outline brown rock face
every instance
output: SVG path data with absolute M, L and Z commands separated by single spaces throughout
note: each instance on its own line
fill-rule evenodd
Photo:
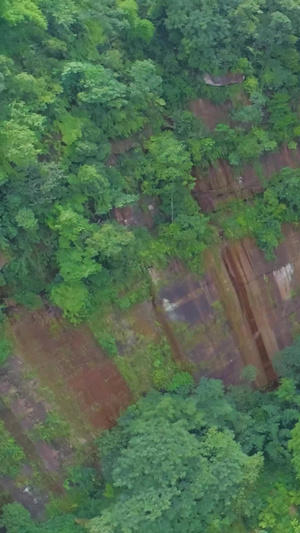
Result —
M 190 112 L 194 114 L 196 118 L 200 118 L 208 129 L 212 130 L 220 123 L 225 124 L 229 124 L 229 112 L 232 106 L 231 102 L 229 100 L 221 105 L 217 105 L 213 104 L 210 100 L 202 99 L 198 99 L 190 102 L 189 107 Z
M 241 371 L 247 364 L 255 365 L 257 369 L 257 386 L 263 386 L 277 379 L 271 361 L 274 354 L 291 343 L 295 334 L 300 332 L 300 232 L 296 227 L 286 226 L 284 230 L 285 241 L 277 248 L 275 261 L 269 263 L 251 239 L 224 243 L 206 253 L 204 276 L 193 276 L 176 261 L 164 272 L 151 272 L 154 294 L 127 311 L 111 310 L 110 323 L 118 354 L 115 362 L 105 354 L 86 327 L 71 328 L 54 309 L 21 313 L 11 320 L 12 331 L 21 359 L 38 371 L 41 381 L 53 390 L 57 403 L 68 420 L 83 438 L 93 433 L 93 428 L 106 428 L 111 426 L 119 415 L 138 395 L 143 394 L 151 387 L 151 363 L 146 356 L 149 343 L 159 343 L 167 339 L 174 359 L 187 363 L 197 379 L 203 376 L 223 379 L 226 384 L 239 382 Z M 284 167 L 296 167 L 300 165 L 300 148 L 292 151 L 285 146 L 277 153 L 267 153 L 260 159 L 261 171 L 248 164 L 238 173 L 223 159 L 204 172 L 195 167 L 196 186 L 193 193 L 201 208 L 208 213 L 230 199 L 251 197 L 264 189 L 262 178 L 267 179 Z M 152 227 L 156 207 L 154 202 L 145 198 L 142 203 L 115 209 L 114 216 L 121 225 Z M 217 106 L 205 100 L 197 100 L 189 104 L 190 110 L 212 130 L 218 123 L 230 123 L 230 102 Z M 11 413 L 20 420 L 20 429 L 30 428 L 34 417 L 45 416 L 45 406 L 26 393 L 10 404 Z M 135 141 L 130 139 L 112 143 L 111 158 L 135 147 Z M 14 390 L 6 374 L 0 384 L 0 394 L 6 394 L 6 388 Z M 11 372 L 15 380 L 16 369 Z M 213 80 L 215 84 L 223 80 Z
M 276 250 L 276 259 L 271 262 L 266 261 L 262 253 L 250 239 L 245 239 L 240 242 L 230 244 L 225 246 L 222 252 L 225 265 L 228 270 L 234 287 L 239 299 L 243 313 L 250 327 L 251 332 L 255 340 L 268 380 L 272 379 L 271 362 L 273 355 L 288 345 L 292 343 L 293 337 L 298 331 L 298 323 L 300 319 L 300 257 L 299 253 L 300 239 L 300 231 L 288 226 L 284 230 L 285 241 Z
M 181 357 L 191 363 L 196 380 L 202 376 L 223 379 L 226 384 L 238 383 L 242 369 L 248 364 L 254 364 L 258 369 L 258 376 L 257 381 L 259 385 L 265 385 L 267 380 L 255 341 L 243 313 L 238 296 L 232 286 L 232 282 L 219 252 L 215 251 L 207 256 L 208 273 L 200 280 L 195 279 L 182 269 L 181 275 L 159 291 L 159 296 L 161 308 L 176 339 L 181 353 Z M 179 270 L 179 265 L 174 266 Z
M 95 428 L 105 429 L 111 427 L 122 410 L 128 406 L 131 400 L 131 394 L 125 382 L 115 365 L 102 351 L 87 328 L 83 327 L 73 328 L 67 325 L 63 320 L 51 317 L 46 311 L 42 310 L 37 312 L 26 313 L 11 322 L 13 334 L 23 358 L 38 371 L 41 378 L 54 392 L 58 404 L 67 419 L 77 426 L 80 435 L 80 427 L 85 438 L 88 433 L 89 429 L 85 428 L 85 420 Z
M 178 343 L 182 358 L 192 363 L 195 377 L 199 379 L 202 375 L 224 379 L 226 383 L 237 382 L 242 368 L 242 362 L 232 329 L 229 324 L 223 304 L 220 300 L 216 281 L 211 273 L 206 274 L 203 279 L 195 279 L 182 269 L 180 270 L 180 265 L 175 264 L 172 268 L 177 268 L 180 273 L 178 277 L 159 291 L 159 299 L 161 308 Z M 166 276 L 170 276 L 169 271 Z
M 241 83 L 244 81 L 245 77 L 243 74 L 239 73 L 235 73 L 231 74 L 228 74 L 220 76 L 216 76 L 208 74 L 203 75 L 203 79 L 206 85 L 214 86 L 216 87 L 225 86 L 233 84 Z
M 148 228 L 148 229 L 152 229 L 154 225 L 154 216 L 156 209 L 156 203 L 154 199 L 149 199 L 148 203 L 143 202 L 143 204 L 137 203 L 119 208 L 113 208 L 113 214 L 114 218 L 121 224 L 124 226 L 133 227 L 144 226 Z
M 263 180 L 253 166 L 245 166 L 239 173 L 224 160 L 219 160 L 215 166 L 211 165 L 208 171 L 204 171 L 199 168 L 194 168 L 194 174 L 196 178 L 196 183 L 193 194 L 203 211 L 209 212 L 216 209 L 223 203 L 234 198 L 248 198 L 264 190 Z M 268 180 L 277 172 L 285 167 L 297 168 L 300 164 L 300 147 L 293 151 L 286 146 L 283 146 L 279 152 L 275 153 L 269 153 L 262 156 L 260 160 L 261 168 L 261 174 L 264 179 Z
M 150 299 L 128 313 L 122 312 L 113 325 L 120 356 L 126 359 L 130 357 L 132 373 L 142 377 L 142 369 L 138 367 L 140 352 L 135 350 L 140 342 L 139 335 L 145 338 L 142 350 L 147 351 L 147 339 L 152 342 L 163 335 L 169 343 L 174 359 L 187 363 L 198 380 L 202 376 L 224 379 L 224 383 L 238 383 L 242 369 L 247 365 L 254 365 L 257 369 L 257 385 L 262 386 L 277 380 L 272 364 L 273 355 L 291 343 L 295 334 L 299 332 L 300 310 L 300 230 L 287 225 L 284 229 L 284 240 L 277 249 L 275 261 L 269 262 L 251 239 L 224 243 L 206 254 L 205 276 L 193 276 L 176 261 L 164 272 L 152 273 L 154 290 L 152 308 Z M 83 418 L 96 428 L 110 427 L 119 414 L 132 400 L 132 395 L 113 361 L 104 354 L 85 327 L 70 328 L 60 319 L 54 318 L 43 311 L 26 313 L 12 321 L 12 328 L 23 358 L 38 370 L 39 374 L 55 392 L 56 398 L 67 418 L 82 427 Z M 137 331 L 130 334 L 133 322 Z M 143 391 L 148 390 L 147 379 Z M 132 316 L 135 309 L 137 317 Z
M 159 291 L 160 306 L 177 341 L 182 357 L 192 363 L 197 380 L 202 376 L 221 378 L 227 383 L 238 383 L 242 368 L 247 365 L 255 365 L 258 371 L 257 383 L 260 387 L 277 380 L 272 364 L 273 355 L 292 342 L 293 336 L 299 332 L 300 312 L 300 231 L 288 226 L 284 228 L 285 239 L 276 252 L 276 260 L 268 262 L 252 240 L 247 239 L 237 242 L 223 244 L 221 248 L 207 253 L 206 264 L 206 275 L 200 280 L 192 277 L 176 264 L 177 277 L 171 276 L 169 272 L 164 275 L 171 281 Z
M 254 166 L 253 164 L 245 165 L 242 170 L 231 167 L 227 160 L 219 160 L 206 171 L 196 166 L 193 170 L 193 174 L 196 179 L 196 183 L 193 194 L 203 211 L 209 212 L 216 209 L 225 202 L 234 198 L 248 198 L 260 192 L 264 189 L 264 185 L 263 181 L 269 179 L 277 172 L 285 167 L 297 168 L 300 164 L 300 148 L 295 149 L 290 149 L 284 145 L 277 152 L 264 154 L 260 159 L 259 165 Z M 212 130 L 219 124 L 234 125 L 230 112 L 232 108 L 232 103 L 227 101 L 220 105 L 214 104 L 210 101 L 205 99 L 197 99 L 189 103 L 189 109 L 197 118 L 201 119 L 208 129 Z M 240 100 L 243 105 L 250 105 L 250 102 L 245 94 L 241 92 Z

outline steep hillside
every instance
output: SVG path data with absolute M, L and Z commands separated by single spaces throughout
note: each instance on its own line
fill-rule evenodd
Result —
M 213 0 L 4 0 L 0 7 L 0 304 L 0 474 L 2 522 L 8 533 L 104 533 L 239 532 L 296 533 L 299 529 L 299 434 L 300 235 L 300 47 L 300 9 L 296 0 Z

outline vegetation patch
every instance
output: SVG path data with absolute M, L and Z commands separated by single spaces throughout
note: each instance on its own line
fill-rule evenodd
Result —
M 300 205 L 299 201 L 300 195 L 300 173 L 298 169 L 284 168 L 269 182 L 264 193 L 258 195 L 254 200 L 246 201 L 235 201 L 217 213 L 214 218 L 215 222 L 223 231 L 226 238 L 231 239 L 239 239 L 246 236 L 254 236 L 258 246 L 264 251 L 266 258 L 270 260 L 275 258 L 274 251 L 283 238 L 281 228 L 284 223 L 290 223 L 297 224 L 300 220 Z
M 55 394 L 55 400 L 83 440 L 94 433 L 84 418 L 100 405 L 93 401 L 99 378 L 90 365 L 104 354 L 85 348 L 86 330 L 64 328 L 68 340 L 62 349 L 55 320 L 50 326 L 41 310 L 26 320 L 15 308 L 19 304 L 35 310 L 45 301 L 50 303 L 48 317 L 60 311 L 74 326 L 87 321 L 99 344 L 114 362 L 104 359 L 107 367 L 117 365 L 135 396 L 146 395 L 123 414 L 116 427 L 99 441 L 102 476 L 90 464 L 70 473 L 65 485 L 67 495 L 52 502 L 48 520 L 37 524 L 21 505 L 5 505 L 0 520 L 8 533 L 172 533 L 183 532 L 228 533 L 263 531 L 270 533 L 295 533 L 300 530 L 299 459 L 299 342 L 285 351 L 278 365 L 281 380 L 275 391 L 254 391 L 251 383 L 225 389 L 220 381 L 202 380 L 196 388 L 186 368 L 173 360 L 167 342 L 159 333 L 150 338 L 130 329 L 127 318 L 115 325 L 112 318 L 117 308 L 122 313 L 151 294 L 150 272 L 162 270 L 176 257 L 199 276 L 204 271 L 204 253 L 221 240 L 252 236 L 267 258 L 274 259 L 274 251 L 282 239 L 282 224 L 300 222 L 300 169 L 283 168 L 268 183 L 259 166 L 265 154 L 286 150 L 293 167 L 299 155 L 300 10 L 296 0 L 265 1 L 231 0 L 5 0 L 0 7 L 0 279 L 1 315 L 14 312 L 14 327 L 21 337 L 20 350 Z M 266 190 L 247 201 L 236 201 L 209 215 L 199 208 L 195 175 L 214 175 L 211 169 L 220 162 L 238 178 L 242 168 L 253 166 Z M 0 424 L 2 475 L 17 476 L 23 460 L 23 452 Z M 192 348 L 203 334 L 218 339 L 227 334 L 223 307 L 215 301 L 213 318 L 207 328 L 183 332 L 183 341 Z M 69 434 L 66 424 L 54 411 L 36 429 L 35 437 L 51 442 Z M 11 349 L 2 325 L 0 329 L 0 365 L 5 363 Z M 233 294 L 224 299 L 238 335 L 239 323 Z M 126 215 L 147 199 L 152 203 L 139 220 Z M 83 410 L 76 400 L 84 382 L 86 387 Z M 186 110 L 202 106 L 201 118 Z M 219 191 L 220 195 L 228 188 L 226 175 Z M 114 421 L 108 404 L 107 426 Z M 211 185 L 202 197 L 209 202 Z M 215 266 L 218 275 L 223 276 L 221 263 Z M 95 377 L 93 393 L 87 388 Z
M 57 441 L 66 440 L 70 437 L 70 428 L 68 423 L 64 420 L 55 412 L 49 412 L 46 419 L 42 424 L 35 425 L 34 429 L 30 433 L 30 437 L 36 440 L 43 440 L 49 443 L 52 443 Z
M 0 476 L 8 476 L 13 478 L 17 476 L 20 471 L 23 462 L 25 458 L 23 450 L 19 447 L 6 429 L 3 422 L 1 420 L 0 423 Z

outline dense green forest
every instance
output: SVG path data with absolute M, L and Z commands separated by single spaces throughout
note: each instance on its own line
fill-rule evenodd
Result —
M 265 184 L 264 192 L 245 202 L 237 200 L 208 215 L 201 212 L 194 196 L 194 166 L 204 172 L 222 157 L 232 166 L 237 177 L 243 165 L 251 164 L 260 172 L 260 156 L 284 146 L 296 151 L 300 136 L 300 6 L 298 0 L 48 0 L 1 0 L 0 7 L 0 273 L 1 320 L 5 318 L 10 301 L 35 309 L 42 301 L 58 307 L 72 323 L 78 324 L 109 303 L 127 308 L 149 292 L 151 267 L 163 268 L 174 256 L 201 275 L 203 253 L 222 236 L 229 240 L 252 235 L 269 260 L 282 237 L 282 224 L 300 222 L 300 169 L 284 168 Z M 37 524 L 20 504 L 4 505 L 1 521 L 8 533 L 182 533 L 255 533 L 300 533 L 300 341 L 279 355 L 276 363 L 280 381 L 276 390 L 255 391 L 253 369 L 246 368 L 241 385 L 225 389 L 221 381 L 202 379 L 197 387 L 184 371 L 140 400 L 123 414 L 115 428 L 98 438 L 96 458 L 83 460 L 69 470 L 64 498 L 54 498 L 48 507 L 48 520 Z M 210 130 L 188 110 L 188 102 L 201 97 L 218 105 L 230 101 L 230 121 Z M 0 476 L 14 476 L 23 460 L 22 451 L 0 425 Z M 154 213 L 151 227 L 125 227 L 117 222 L 114 209 L 135 205 L 145 210 L 150 201 Z M 244 82 L 216 87 L 206 84 L 205 75 L 222 76 L 242 73 Z M 128 139 L 131 149 L 111 159 L 116 142 Z M 10 352 L 6 340 L 1 339 L 1 363 Z
M 193 270 L 201 270 L 201 254 L 216 238 L 221 224 L 230 238 L 252 233 L 269 257 L 280 239 L 282 222 L 299 220 L 299 171 L 282 172 L 263 195 L 245 209 L 235 204 L 226 225 L 221 216 L 210 218 L 201 213 L 191 194 L 194 184 L 191 172 L 193 164 L 204 169 L 221 157 L 227 159 L 236 170 L 245 162 L 257 163 L 260 155 L 285 143 L 293 150 L 300 135 L 300 120 L 298 115 L 300 62 L 299 57 L 300 7 L 294 0 L 262 1 L 239 0 L 204 2 L 200 0 L 179 1 L 89 0 L 3 0 L 0 9 L 0 88 L 1 210 L 0 247 L 3 266 L 0 279 L 2 299 L 12 298 L 19 303 L 35 307 L 39 295 L 61 308 L 67 318 L 76 323 L 87 317 L 94 309 L 113 301 L 129 305 L 147 289 L 147 268 L 163 265 L 172 257 L 178 256 Z M 211 132 L 187 110 L 187 101 L 200 96 L 220 104 L 229 98 L 232 102 L 232 124 L 219 124 Z M 156 205 L 153 229 L 123 227 L 114 220 L 113 209 L 139 202 L 144 206 L 149 198 Z M 245 83 L 224 87 L 210 87 L 203 82 L 203 74 L 243 73 Z M 111 165 L 107 163 L 113 141 L 130 137 L 135 147 Z M 121 291 L 128 299 L 118 298 Z

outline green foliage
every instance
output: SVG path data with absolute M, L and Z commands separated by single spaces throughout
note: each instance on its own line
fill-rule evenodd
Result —
M 29 513 L 22 505 L 17 503 L 12 503 L 14 504 L 9 504 L 3 507 L 2 511 L 1 524 L 4 527 L 11 533 L 33 533 L 37 532 L 37 527 L 34 523 Z
M 25 21 L 31 21 L 42 28 L 46 30 L 47 23 L 40 10 L 38 6 L 38 2 L 35 0 L 24 0 L 26 1 L 18 0 L 5 0 L 2 9 L 1 7 L 0 15 L 10 24 L 8 25 L 14 26 Z
M 298 117 L 300 12 L 295 0 L 264 2 L 260 0 L 100 0 L 2 0 L 0 7 L 0 248 L 7 260 L 0 273 L 1 298 L 32 307 L 47 296 L 74 324 L 105 311 L 113 304 L 123 311 L 149 294 L 148 268 L 165 266 L 168 260 L 176 256 L 192 270 L 201 274 L 205 249 L 216 241 L 214 224 L 225 238 L 253 237 L 270 260 L 282 237 L 281 224 L 300 222 L 300 177 L 298 169 L 284 169 L 268 183 L 263 193 L 246 202 L 240 201 L 210 217 L 202 213 L 192 195 L 196 172 L 199 176 L 223 157 L 235 167 L 237 176 L 244 163 L 249 165 L 284 143 L 296 150 L 300 129 Z M 299 498 L 291 466 L 299 476 L 299 340 L 279 356 L 276 363 L 282 376 L 279 389 L 263 394 L 250 388 L 253 372 L 244 377 L 245 387 L 232 387 L 227 393 L 219 381 L 202 380 L 195 391 L 192 377 L 173 361 L 165 342 L 147 342 L 140 336 L 130 354 L 118 354 L 118 336 L 109 325 L 95 322 L 92 329 L 105 352 L 112 356 L 136 397 L 153 387 L 159 391 L 144 398 L 121 418 L 117 427 L 101 441 L 104 487 L 101 499 L 95 472 L 88 467 L 68 473 L 66 501 L 53 503 L 53 518 L 38 526 L 20 506 L 5 506 L 2 519 L 8 533 L 29 532 L 74 533 L 87 528 L 96 533 L 129 531 L 154 532 L 215 532 L 267 530 L 280 533 L 299 530 L 298 517 Z M 199 99 L 231 107 L 231 114 L 211 131 L 188 110 L 188 101 Z M 25 456 L 1 424 L 1 475 L 16 476 Z M 36 429 L 34 437 L 51 442 L 68 435 L 67 424 L 53 413 Z M 140 215 L 131 228 L 119 224 L 119 209 L 151 202 L 155 206 L 150 224 Z M 204 73 L 219 76 L 237 72 L 246 75 L 243 84 L 211 88 L 204 83 Z M 290 477 L 270 489 L 268 464 L 277 472 L 280 464 Z M 11 347 L 1 326 L 0 337 L 0 364 L 10 355 Z M 78 517 L 62 512 L 76 510 Z
M 0 183 L 1 191 L 0 226 L 0 247 L 8 252 L 10 260 L 0 272 L 4 298 L 13 298 L 26 304 L 39 294 L 46 295 L 63 310 L 64 316 L 77 323 L 84 319 L 102 303 L 116 301 L 135 280 L 142 283 L 146 267 L 165 265 L 170 257 L 177 256 L 195 271 L 201 271 L 201 257 L 207 245 L 214 242 L 214 232 L 209 230 L 208 219 L 199 210 L 191 195 L 195 181 L 191 174 L 193 164 L 205 169 L 223 157 L 236 166 L 254 160 L 285 142 L 295 149 L 300 127 L 296 113 L 300 65 L 297 45 L 300 23 L 298 8 L 294 2 L 267 3 L 230 0 L 208 4 L 202 0 L 168 2 L 145 0 L 106 0 L 102 2 L 73 0 L 3 0 L 0 9 L 0 86 L 2 106 L 0 114 Z M 254 211 L 247 208 L 237 221 L 224 222 L 226 236 L 252 234 L 269 257 L 280 238 L 280 223 L 296 220 L 297 182 L 285 175 L 280 183 L 255 203 Z M 112 222 L 117 215 L 114 210 L 144 199 L 145 195 L 157 198 L 153 231 L 129 231 Z M 187 110 L 187 99 L 210 98 L 220 104 L 231 98 L 233 122 L 217 125 L 212 132 Z M 242 86 L 208 87 L 203 80 L 203 73 L 222 75 L 228 72 L 243 72 L 246 76 L 243 88 L 249 99 L 246 103 Z M 135 299 L 128 294 L 122 301 L 125 308 Z M 110 141 L 128 138 L 128 145 L 124 145 Z M 289 199 L 284 189 L 286 181 L 290 184 Z M 286 205 L 285 218 L 280 211 L 282 204 Z
M 31 517 L 29 513 L 21 504 L 15 503 L 4 506 L 1 520 L 1 524 L 6 528 L 7 533 L 82 533 L 86 530 L 75 522 L 75 516 L 69 515 L 63 515 L 47 520 L 47 522 L 37 524 Z
M 284 378 L 286 378 L 294 381 L 298 387 L 300 383 L 300 337 L 297 336 L 293 344 L 287 347 L 276 355 L 274 358 L 274 366 L 278 374 Z
M 118 438 L 123 434 L 127 442 L 116 459 L 112 459 L 111 474 L 115 486 L 122 489 L 120 498 L 103 511 L 101 518 L 96 518 L 91 521 L 90 532 L 97 532 L 105 528 L 109 531 L 125 531 L 124 524 L 133 531 L 143 529 L 147 531 L 179 531 L 183 528 L 194 532 L 200 526 L 207 531 L 223 530 L 233 522 L 235 510 L 242 508 L 245 493 L 255 481 L 262 464 L 262 459 L 258 454 L 248 458 L 242 451 L 239 444 L 234 442 L 232 433 L 227 430 L 219 430 L 215 427 L 207 428 L 201 412 L 197 408 L 196 397 L 184 400 L 178 396 L 162 396 L 153 393 L 132 408 L 120 421 L 121 434 Z M 149 416 L 152 421 L 149 425 Z M 115 457 L 115 453 L 109 457 Z
M 217 223 L 222 225 L 225 236 L 230 239 L 240 238 L 247 235 L 252 235 L 256 240 L 258 245 L 265 253 L 268 259 L 274 259 L 274 249 L 278 244 L 282 238 L 281 227 L 284 222 L 297 223 L 300 219 L 300 188 L 299 171 L 296 169 L 284 168 L 277 174 L 267 186 L 266 191 L 261 195 L 254 199 L 252 203 L 237 202 L 230 207 L 231 214 L 222 211 L 216 216 Z
M 190 212 L 187 210 L 186 214 L 180 214 L 168 225 L 162 225 L 160 228 L 160 234 L 162 238 L 166 243 L 169 249 L 169 255 L 178 257 L 184 260 L 192 271 L 200 273 L 203 267 L 202 260 L 203 251 L 207 248 L 207 244 L 212 237 L 212 234 L 208 225 L 209 218 L 198 212 L 195 204 L 190 204 L 193 202 L 187 202 L 187 208 L 191 207 Z
M 0 425 L 0 459 L 1 463 L 0 470 L 0 476 L 5 476 L 16 477 L 19 472 L 22 463 L 25 458 L 23 450 L 18 446 L 14 440 L 10 435 L 6 429 L 3 422 L 1 420 Z
M 292 453 L 293 457 L 292 458 L 292 463 L 295 470 L 297 479 L 299 479 L 300 477 L 300 423 L 298 422 L 295 426 L 291 433 L 291 438 L 288 445 L 289 449 Z
M 82 118 L 73 116 L 69 113 L 64 113 L 60 118 L 60 120 L 57 125 L 62 135 L 62 140 L 65 145 L 71 145 L 79 138 L 81 138 L 82 134 L 81 128 L 82 126 Z
M 198 165 L 197 176 L 225 157 L 238 171 L 244 163 L 250 164 L 285 143 L 295 150 L 300 130 L 296 111 L 299 97 L 299 60 L 300 14 L 296 1 L 186 0 L 86 0 L 3 0 L 0 7 L 0 88 L 2 105 L 0 112 L 0 247 L 8 261 L 0 271 L 1 298 L 33 307 L 46 295 L 75 324 L 116 304 L 124 311 L 149 293 L 148 267 L 162 267 L 174 256 L 185 262 L 192 271 L 201 273 L 205 249 L 216 241 L 214 224 L 227 239 L 251 235 L 269 259 L 282 238 L 281 227 L 284 222 L 297 223 L 300 219 L 299 170 L 283 169 L 254 200 L 234 204 L 210 217 L 203 214 L 191 194 L 195 184 L 193 165 Z M 298 341 L 279 356 L 277 363 L 283 381 L 277 391 L 262 393 L 250 389 L 253 372 L 242 388 L 232 388 L 226 395 L 221 382 L 202 380 L 195 392 L 192 377 L 173 361 L 166 343 L 147 343 L 140 337 L 130 355 L 119 356 L 117 336 L 109 325 L 100 323 L 93 328 L 101 346 L 114 360 L 136 396 L 153 386 L 158 390 L 127 412 L 106 442 L 103 460 L 106 487 L 101 501 L 93 496 L 94 472 L 73 470 L 65 484 L 81 512 L 84 519 L 93 518 L 87 527 L 92 531 L 190 531 L 225 532 L 246 526 L 244 530 L 298 531 L 298 519 L 287 510 L 300 504 L 292 483 L 281 482 L 269 496 L 262 495 L 257 515 L 256 480 L 261 467 L 261 453 L 268 463 L 299 472 L 298 435 L 299 386 Z M 72 515 L 60 513 L 38 527 L 20 507 L 6 507 L 2 519 L 9 533 L 21 531 L 73 532 L 83 530 Z M 211 131 L 187 110 L 187 102 L 199 98 L 221 103 L 231 100 L 231 115 Z M 119 225 L 118 209 L 149 201 L 155 205 L 151 229 Z M 24 455 L 2 425 L 2 475 L 17 475 Z M 53 413 L 36 429 L 35 437 L 51 442 L 68 435 L 67 425 Z M 242 86 L 207 87 L 203 77 L 205 73 L 218 76 L 241 71 L 246 77 Z M 0 338 L 0 364 L 4 363 L 12 350 L 1 327 Z M 148 227 L 142 216 L 134 224 Z
M 53 287 L 51 291 L 51 298 L 54 304 L 63 309 L 65 317 L 75 324 L 80 322 L 85 317 L 89 310 L 90 302 L 90 297 L 88 289 L 82 284 L 80 282 L 72 284 L 62 283 Z
M 190 373 L 188 372 L 177 372 L 174 376 L 170 383 L 168 385 L 167 390 L 170 392 L 175 392 L 183 394 L 186 393 L 190 392 L 194 385 L 194 381 Z
M 191 175 L 192 164 L 189 154 L 182 143 L 179 142 L 169 130 L 159 136 L 150 138 L 146 145 L 148 152 L 147 157 L 142 161 L 141 176 L 143 192 L 149 195 L 157 196 L 161 199 L 163 211 L 173 220 L 181 206 L 182 200 L 182 194 L 184 194 L 185 187 L 192 189 L 194 181 Z
M 134 0 L 121 0 L 119 4 L 120 8 L 127 16 L 130 24 L 130 28 L 126 38 L 133 39 L 141 39 L 148 43 L 150 42 L 153 36 L 154 30 L 154 26 L 149 20 L 145 19 L 141 19 L 138 15 L 138 3 Z
M 203 168 L 207 167 L 216 160 L 223 154 L 219 151 L 217 146 L 215 140 L 209 137 L 201 139 L 191 139 L 189 142 L 189 147 L 193 161 L 197 165 L 199 165 Z
M 157 390 L 168 390 L 171 384 L 178 373 L 178 367 L 174 361 L 172 360 L 172 356 L 169 344 L 164 340 L 159 343 L 155 342 L 149 343 L 147 347 L 151 361 L 152 370 L 151 374 L 153 385 Z
M 56 441 L 65 440 L 69 437 L 70 431 L 69 424 L 64 420 L 55 412 L 50 412 L 47 416 L 44 422 L 40 424 L 35 426 L 31 433 L 34 439 L 44 440 L 49 443 L 56 442 Z
M 0 366 L 4 365 L 9 356 L 12 354 L 12 346 L 10 341 L 7 336 L 5 329 L 5 323 L 0 321 Z
M 27 208 L 22 208 L 17 214 L 15 218 L 16 218 L 17 225 L 22 228 L 29 231 L 31 230 L 35 230 L 37 227 L 37 221 L 32 210 Z
M 278 483 L 275 486 L 267 499 L 266 505 L 259 515 L 259 525 L 262 530 L 274 533 L 284 533 L 288 531 L 292 533 L 298 533 L 300 530 L 300 522 L 298 516 L 297 508 L 300 503 L 300 492 Z
M 297 120 L 296 114 L 291 111 L 290 102 L 291 97 L 288 93 L 284 92 L 280 92 L 275 94 L 272 98 L 269 103 L 268 108 L 270 115 L 269 120 L 271 124 L 271 127 L 274 132 L 276 139 L 280 141 L 288 141 L 293 135 L 293 128 L 296 126 Z
M 260 128 L 254 127 L 247 133 L 237 131 L 238 135 L 237 140 L 237 146 L 236 150 L 229 155 L 229 160 L 231 164 L 235 166 L 239 165 L 241 161 L 245 161 L 253 159 L 255 160 L 265 152 L 268 151 L 273 151 L 276 149 L 277 145 L 276 141 L 270 139 L 268 132 Z
M 75 488 L 78 488 L 88 494 L 94 490 L 95 483 L 96 477 L 96 472 L 94 468 L 76 465 L 69 468 L 68 473 L 68 477 L 64 483 L 64 487 L 67 491 L 71 491 Z
M 254 391 L 250 385 L 231 387 L 226 393 L 223 384 L 217 380 L 202 379 L 198 387 L 188 395 L 186 390 L 172 394 L 151 393 L 129 409 L 120 419 L 117 427 L 103 435 L 99 442 L 103 473 L 107 482 L 112 485 L 100 516 L 91 520 L 89 526 L 91 532 L 99 533 L 102 529 L 112 532 L 131 530 L 156 531 L 199 531 L 199 525 L 207 532 L 252 531 L 260 527 L 278 533 L 298 530 L 299 492 L 291 471 L 291 464 L 298 473 L 299 408 L 300 398 L 298 386 L 291 380 L 283 378 L 281 385 L 277 390 L 270 392 Z M 266 464 L 262 470 L 262 454 Z M 251 458 L 251 464 L 248 471 L 246 465 Z

